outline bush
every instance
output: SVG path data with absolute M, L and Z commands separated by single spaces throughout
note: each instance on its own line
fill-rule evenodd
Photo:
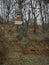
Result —
M 25 25 L 21 27 L 20 26 L 19 32 L 20 30 L 20 34 L 24 37 L 27 37 L 27 30 L 25 26 Z
M 16 36 L 17 40 L 22 40 L 23 36 L 22 35 L 18 35 Z

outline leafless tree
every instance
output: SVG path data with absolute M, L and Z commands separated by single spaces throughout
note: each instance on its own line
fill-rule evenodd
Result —
M 18 7 L 18 6 L 16 6 L 17 5 L 17 1 L 16 0 L 1 0 L 2 1 L 2 12 L 3 12 L 2 16 L 5 16 L 3 18 L 5 18 L 8 24 L 10 20 L 9 19 L 10 19 L 10 17 L 12 17 L 15 11 L 16 11 L 16 7 Z M 15 6 L 16 6 L 16 7 Z
M 36 17 L 36 10 L 37 4 L 37 0 L 35 1 L 31 0 L 30 0 L 31 4 L 32 14 L 34 21 L 33 27 L 34 25 L 33 29 L 34 27 L 34 32 L 36 32 L 37 20 L 38 14 Z M 33 1 L 33 3 L 31 2 Z M 36 6 L 33 6 L 34 5 Z

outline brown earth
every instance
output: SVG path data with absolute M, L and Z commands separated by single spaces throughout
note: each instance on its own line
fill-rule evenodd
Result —
M 6 62 L 9 62 L 9 60 L 10 60 L 10 62 L 13 61 L 13 62 L 17 60 L 17 58 L 19 58 L 20 55 L 22 55 L 26 57 L 31 55 L 46 55 L 46 56 L 49 56 L 49 44 L 48 43 L 49 43 L 49 33 L 48 32 L 43 34 L 41 31 L 37 30 L 37 34 L 34 34 L 31 30 L 30 31 L 28 31 L 28 36 L 27 37 L 23 37 L 22 40 L 18 40 L 16 36 L 20 33 L 17 32 L 17 26 L 16 25 L 0 25 L 0 47 L 2 43 L 2 47 L 0 49 L 1 54 L 3 52 L 2 50 L 2 48 L 5 49 L 3 54 L 4 54 L 4 56 L 2 55 L 0 58 L 1 62 L 3 58 L 5 60 L 3 57 L 5 57 L 7 59 Z M 5 65 L 8 63 L 5 63 Z M 14 59 L 12 60 L 12 58 Z M 10 59 L 8 60 L 8 59 Z M 16 59 L 16 60 L 15 59 Z

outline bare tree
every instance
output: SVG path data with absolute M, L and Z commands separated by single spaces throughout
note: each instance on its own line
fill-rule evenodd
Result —
M 48 13 L 48 5 L 47 7 L 48 3 L 48 0 L 38 0 L 39 5 L 40 9 L 40 11 L 42 22 L 42 28 L 44 33 L 46 28 L 45 23 L 47 23 L 47 19 Z M 42 6 L 42 4 L 43 4 L 43 5 Z
M 5 12 L 1 15 L 3 15 L 7 22 L 8 24 L 10 20 L 10 16 L 11 18 L 16 9 L 15 7 L 17 3 L 17 1 L 15 0 L 1 0 L 2 2 L 2 12 Z
M 42 2 L 39 0 L 38 0 L 39 6 L 40 7 L 40 11 L 42 22 L 42 28 L 44 32 L 44 20 L 42 12 Z
M 33 4 L 32 1 L 33 0 L 30 0 L 31 4 L 32 13 L 34 20 L 33 29 L 34 27 L 34 34 L 36 31 L 37 26 L 36 28 L 37 24 L 37 20 L 38 14 L 36 17 L 35 11 L 36 13 L 37 2 L 38 1 L 33 1 Z M 35 8 L 33 5 L 35 4 Z M 36 4 L 34 3 L 36 2 Z

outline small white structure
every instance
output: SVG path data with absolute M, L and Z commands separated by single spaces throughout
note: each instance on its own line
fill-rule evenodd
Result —
M 21 25 L 22 23 L 22 21 L 15 21 L 14 24 Z
M 21 14 L 19 13 L 17 13 L 15 17 L 15 19 L 14 24 L 21 25 L 22 25 Z

